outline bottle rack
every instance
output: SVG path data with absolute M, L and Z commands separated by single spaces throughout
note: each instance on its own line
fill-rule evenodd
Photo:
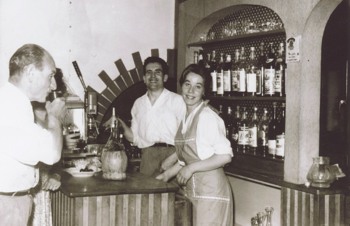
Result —
M 264 51 L 267 55 L 267 48 L 269 43 L 273 43 L 273 47 L 276 53 L 280 42 L 286 43 L 286 36 L 282 21 L 276 13 L 267 7 L 259 6 L 249 6 L 233 13 L 219 20 L 206 32 L 206 36 L 199 37 L 197 41 L 189 43 L 188 47 L 197 50 L 202 47 L 203 53 L 203 58 L 208 61 L 207 54 L 215 50 L 216 54 L 215 60 L 218 62 L 220 57 L 220 53 L 234 55 L 235 50 L 244 47 L 247 52 L 249 52 L 250 47 L 255 47 L 256 55 L 260 56 L 260 44 L 264 41 Z M 268 178 L 274 178 L 281 181 L 283 177 L 284 160 L 261 156 L 248 153 L 234 153 L 235 157 L 233 158 L 232 163 L 227 165 L 225 169 L 228 174 L 232 173 L 265 180 Z M 268 118 L 271 119 L 273 110 L 272 103 L 277 101 L 277 118 L 281 118 L 281 103 L 286 102 L 286 97 L 252 96 L 208 96 L 211 105 L 218 109 L 221 104 L 223 107 L 223 112 L 225 115 L 228 105 L 232 107 L 234 113 L 237 104 L 241 109 L 245 106 L 248 113 L 248 118 L 252 117 L 254 107 L 258 107 L 258 118 L 260 119 L 263 113 L 263 108 L 267 108 L 268 114 Z M 233 34 L 227 31 L 231 29 L 233 24 L 244 28 Z M 243 27 L 250 23 L 257 25 L 256 29 L 252 31 Z M 272 23 L 277 25 L 270 29 L 260 29 L 267 23 Z M 194 50 L 189 52 L 193 54 Z M 189 59 L 193 59 L 192 55 Z

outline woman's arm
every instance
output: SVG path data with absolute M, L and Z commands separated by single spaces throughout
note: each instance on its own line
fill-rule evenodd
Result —
M 194 173 L 199 172 L 207 171 L 219 168 L 230 162 L 232 158 L 230 154 L 223 154 L 217 155 L 219 154 L 214 154 L 209 158 L 204 160 L 198 161 L 183 167 L 184 168 L 180 169 L 177 175 L 177 181 L 181 184 L 186 184 L 186 183 Z
M 172 178 L 181 170 L 183 166 L 180 165 L 178 161 L 177 163 L 176 163 L 168 169 L 156 177 L 156 179 L 161 180 L 165 182 L 169 181 Z

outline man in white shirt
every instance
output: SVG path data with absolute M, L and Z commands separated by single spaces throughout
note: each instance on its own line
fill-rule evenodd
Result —
M 0 225 L 9 225 L 26 226 L 32 210 L 33 201 L 30 193 L 32 188 L 36 186 L 39 178 L 38 171 L 35 166 L 40 162 L 51 165 L 59 161 L 61 156 L 62 144 L 62 126 L 59 118 L 64 110 L 64 101 L 58 98 L 51 102 L 46 103 L 47 118 L 48 128 L 44 129 L 35 123 L 31 101 L 45 102 L 48 94 L 51 90 L 56 89 L 56 83 L 54 77 L 56 69 L 55 63 L 52 57 L 46 50 L 39 46 L 34 44 L 26 44 L 18 49 L 11 58 L 9 64 L 9 72 L 10 76 L 8 82 L 0 88 L 0 102 L 2 106 L 0 113 L 0 128 L 2 132 L 0 138 L 1 147 L 0 152 Z
M 174 139 L 179 125 L 185 114 L 186 108 L 183 98 L 179 95 L 164 88 L 164 83 L 168 78 L 168 65 L 164 60 L 158 57 L 148 57 L 144 62 L 143 66 L 144 74 L 143 79 L 147 87 L 147 93 L 136 100 L 131 110 L 132 121 L 130 129 L 123 121 L 119 119 L 124 129 L 124 134 L 127 140 L 133 143 L 143 150 L 141 159 L 140 172 L 147 175 L 151 175 L 155 176 L 160 170 L 164 170 L 172 165 L 176 160 L 176 155 L 172 158 L 168 159 L 166 163 L 162 161 L 175 152 Z

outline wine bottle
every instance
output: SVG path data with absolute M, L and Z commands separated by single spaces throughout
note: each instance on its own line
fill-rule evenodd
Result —
M 278 126 L 278 122 L 276 114 L 277 103 L 275 102 L 273 102 L 273 115 L 271 120 L 269 124 L 268 131 L 268 152 L 271 157 L 272 155 L 272 158 L 275 158 L 276 152 L 276 137 L 278 132 L 277 130 Z
M 250 50 L 250 54 L 249 59 L 247 63 L 246 73 L 247 89 L 247 95 L 251 96 L 255 96 L 256 95 L 257 81 L 257 75 L 256 71 L 257 67 L 257 63 L 255 51 L 255 47 L 251 47 Z
M 223 70 L 224 66 L 223 53 L 220 53 L 220 60 L 218 66 L 216 70 L 217 74 L 217 95 L 219 96 L 223 96 L 224 94 L 224 87 Z
M 193 63 L 196 64 L 198 63 L 198 51 L 194 51 L 194 56 Z
M 205 65 L 203 54 L 203 50 L 199 50 L 198 55 L 198 60 L 197 64 L 202 67 L 203 67 L 204 69 Z
M 258 132 L 258 154 L 264 156 L 266 156 L 268 152 L 268 136 L 269 120 L 267 114 L 268 112 L 266 108 L 264 108 L 262 117 L 259 123 Z
M 246 63 L 245 48 L 243 47 L 241 47 L 240 57 L 239 64 L 239 83 L 239 95 L 241 96 L 245 96 L 246 88 Z
M 231 59 L 231 55 L 228 54 L 226 57 L 226 59 L 223 66 L 223 81 L 224 95 L 226 96 L 230 96 L 231 94 L 231 84 L 232 86 L 231 79 L 231 63 L 232 65 Z
M 213 87 L 212 81 L 209 61 L 210 61 L 210 52 L 209 54 L 208 52 L 207 57 L 204 61 L 205 74 L 206 79 L 205 88 L 205 96 L 207 96 L 207 97 L 211 95 L 212 95 L 212 85 Z
M 232 110 L 231 106 L 228 106 L 227 108 L 227 112 L 225 116 L 225 120 L 224 120 L 226 128 L 226 136 L 230 141 L 230 133 L 232 129 L 233 124 L 232 126 L 233 120 L 232 122 L 233 116 Z
M 270 43 L 269 46 L 267 57 L 267 59 L 264 65 L 264 94 L 267 96 L 274 96 L 275 92 L 274 88 L 275 78 L 275 56 L 273 47 L 273 43 Z
M 233 152 L 238 152 L 238 146 L 239 132 L 241 121 L 240 111 L 240 107 L 241 106 L 237 105 L 233 120 L 232 121 L 232 126 L 230 134 L 232 135 L 230 137 L 231 145 Z
M 258 66 L 256 71 L 257 77 L 257 88 L 256 95 L 259 96 L 263 96 L 264 94 L 264 88 L 263 90 L 264 84 L 264 65 L 266 61 L 266 56 L 264 50 L 264 42 L 261 42 L 260 44 L 259 51 L 260 49 L 260 54 L 257 61 Z
M 249 124 L 249 152 L 255 155 L 257 154 L 257 139 L 258 127 L 259 123 L 257 113 L 258 108 L 256 107 L 254 107 L 253 110 L 253 114 Z
M 285 103 L 282 103 L 281 108 L 282 115 L 278 123 L 276 141 L 276 157 L 280 159 L 284 159 L 285 151 Z
M 231 86 L 232 91 L 232 95 L 234 96 L 238 96 L 239 92 L 239 64 L 240 54 L 239 49 L 236 49 L 235 51 L 234 62 L 232 63 L 231 72 L 231 76 L 232 88 Z
M 275 80 L 274 87 L 275 95 L 278 96 L 285 96 L 285 73 L 286 65 L 284 57 L 284 44 L 285 43 L 281 42 L 278 50 L 275 68 Z
M 248 149 L 249 135 L 249 129 L 248 124 L 246 107 L 243 107 L 243 112 L 241 117 L 239 131 L 238 146 L 239 152 L 244 153 L 246 153 Z
M 215 54 L 215 50 L 212 51 L 211 59 L 209 65 L 210 63 L 210 74 L 212 79 L 211 94 L 212 96 L 216 96 L 217 94 L 217 70 L 216 72 L 217 64 L 215 58 L 216 52 Z

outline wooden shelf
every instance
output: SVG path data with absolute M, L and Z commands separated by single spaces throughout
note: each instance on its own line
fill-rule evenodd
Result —
M 281 35 L 285 34 L 285 30 L 284 29 L 280 29 L 278 30 L 274 30 L 263 32 L 252 33 L 239 35 L 232 36 L 219 39 L 209 40 L 205 41 L 193 42 L 188 44 L 188 47 L 199 47 L 212 45 L 219 44 L 227 43 L 235 41 L 242 39 L 246 40 L 252 38 L 261 38 L 265 36 Z
M 216 100 L 214 101 L 222 100 L 226 100 L 231 101 L 229 100 L 244 101 L 263 101 L 280 102 L 284 102 L 286 101 L 286 97 L 277 97 L 259 96 L 211 96 L 207 98 L 210 100 Z

